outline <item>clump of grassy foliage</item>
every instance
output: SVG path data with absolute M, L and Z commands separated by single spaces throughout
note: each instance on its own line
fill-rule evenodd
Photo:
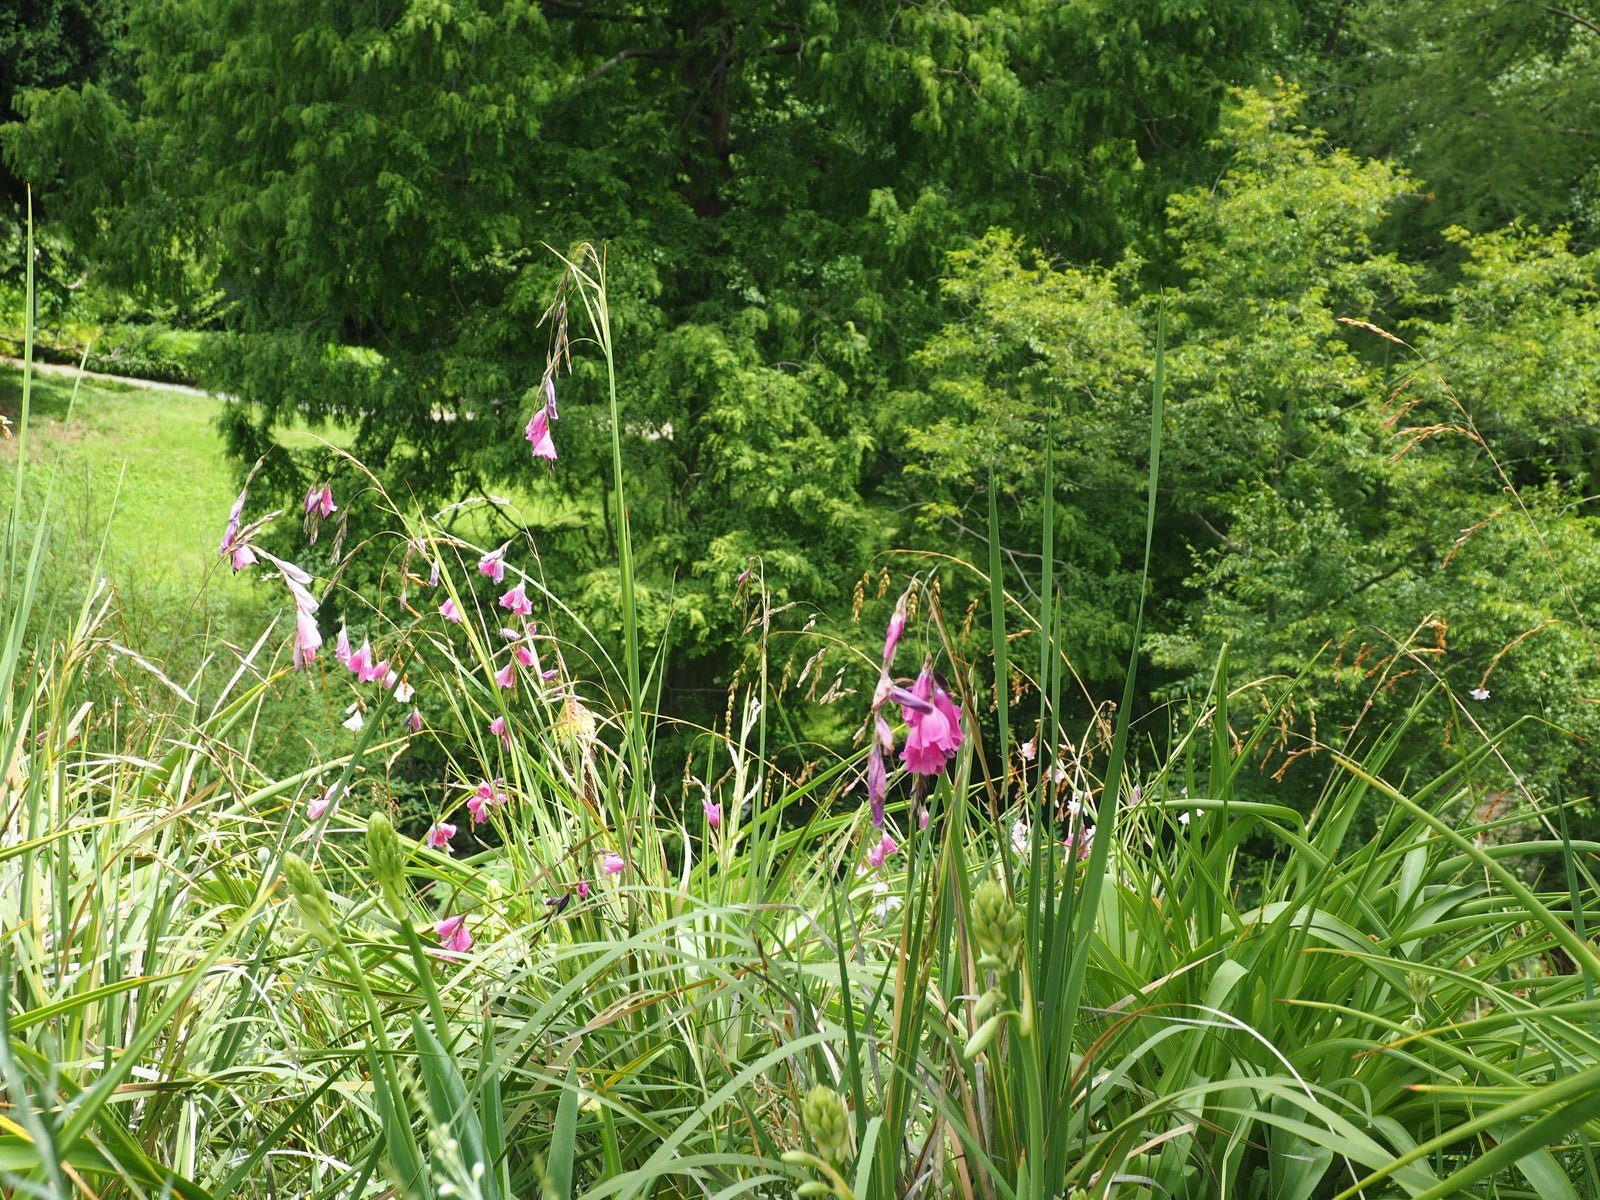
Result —
M 0 987 L 0 1173 L 17 1194 L 198 1197 L 243 1195 L 459 1197 L 938 1196 L 1017 1200 L 1071 1196 L 1596 1195 L 1597 955 L 1585 927 L 1594 847 L 1569 839 L 1562 806 L 1478 792 L 1494 740 L 1460 745 L 1455 769 L 1417 781 L 1395 757 L 1403 725 L 1336 769 L 1312 815 L 1235 794 L 1295 682 L 1235 684 L 1223 659 L 1188 725 L 1159 751 L 1128 752 L 1133 667 L 1116 717 L 1075 733 L 1056 719 L 1065 674 L 1047 512 L 1038 603 L 1008 590 L 992 538 L 988 661 L 959 660 L 932 586 L 911 586 L 905 648 L 936 663 L 965 716 L 961 747 L 943 774 L 893 777 L 885 814 L 893 854 L 858 799 L 865 753 L 843 747 L 801 775 L 771 766 L 765 671 L 734 692 L 678 807 L 652 786 L 654 664 L 637 653 L 624 489 L 615 490 L 624 637 L 617 646 L 581 627 L 523 546 L 505 550 L 507 581 L 537 603 L 537 625 L 511 640 L 479 547 L 373 489 L 344 499 L 385 510 L 393 533 L 355 548 L 382 563 L 361 626 L 396 678 L 358 682 L 325 652 L 292 677 L 278 624 L 205 669 L 221 675 L 205 702 L 148 658 L 135 664 L 180 704 L 85 701 L 84 674 L 113 652 L 113 606 L 93 592 L 53 644 L 30 642 L 58 496 L 46 482 L 30 523 L 20 470 L 0 556 Z M 302 696 L 337 694 L 361 717 L 349 748 L 277 774 L 262 771 L 252 731 L 265 698 L 287 677 Z M 396 757 L 432 741 L 442 762 L 435 839 L 402 837 L 384 813 Z M 569 262 L 565 296 L 610 366 L 604 261 L 589 251 Z M 759 653 L 769 614 L 757 570 L 740 590 Z M 1351 817 L 1375 796 L 1383 815 L 1372 837 L 1352 837 Z M 1526 862 L 1559 862 L 1554 890 L 1530 890 Z M 27 464 L 32 373 L 24 371 L 17 438 Z M 1158 486 L 1161 371 L 1157 372 L 1149 487 Z M 1268 860 L 1242 857 L 1241 844 L 1265 837 L 1282 849 Z M 359 787 L 379 810 L 363 822 L 349 798 Z M 534 656 L 501 682 L 513 645 Z M 1038 657 L 1012 660 L 1019 630 Z M 880 664 L 861 659 L 864 698 Z M 1418 705 L 1456 708 L 1444 689 Z M 1012 700 L 1017 676 L 1038 707 Z

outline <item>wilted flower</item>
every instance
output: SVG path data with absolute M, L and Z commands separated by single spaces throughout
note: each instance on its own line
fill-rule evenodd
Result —
M 625 868 L 625 860 L 621 855 L 615 852 L 608 852 L 604 857 L 602 864 L 603 870 L 610 875 L 619 875 Z
M 533 415 L 526 428 L 526 439 L 531 443 L 534 457 L 555 461 L 557 455 L 549 429 L 550 414 L 547 406 L 538 409 Z
M 495 584 L 503 582 L 505 571 L 504 556 L 506 547 L 502 547 L 483 556 L 480 560 L 478 566 L 479 573 L 490 577 Z
M 555 388 L 553 380 L 553 369 L 546 373 L 543 379 L 543 385 L 546 397 L 546 411 L 550 420 L 558 419 Z
M 445 949 L 455 953 L 465 953 L 473 946 L 473 940 L 465 925 L 464 916 L 458 915 L 443 920 L 436 924 L 435 931 Z
M 457 623 L 463 622 L 464 618 L 460 609 L 453 598 L 447 598 L 439 607 L 438 611 L 446 620 Z
M 413 732 L 420 732 L 423 727 L 423 718 L 419 708 L 413 708 L 411 712 L 406 719 L 406 723 Z
M 882 829 L 884 822 L 884 807 L 887 789 L 887 773 L 883 758 L 882 746 L 875 740 L 868 757 L 866 780 L 871 813 L 871 818 L 874 828 Z
M 457 827 L 453 824 L 446 822 L 440 822 L 431 826 L 425 838 L 425 844 L 429 847 L 436 850 L 445 850 L 457 831 Z
M 524 585 L 520 583 L 501 596 L 499 602 L 500 606 L 507 609 L 520 616 L 527 616 L 531 615 L 533 607 L 526 595 Z

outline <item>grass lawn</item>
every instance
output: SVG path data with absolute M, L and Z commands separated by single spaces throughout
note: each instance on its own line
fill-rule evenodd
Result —
M 183 393 L 87 380 L 78 388 L 74 405 L 72 379 L 57 375 L 36 375 L 33 386 L 31 454 L 33 462 L 56 470 L 30 474 L 29 503 L 37 510 L 52 474 L 55 482 L 52 523 L 63 550 L 87 565 L 104 540 L 104 572 L 126 587 L 195 592 L 217 565 L 216 546 L 237 486 L 216 425 L 222 401 Z M 21 370 L 0 366 L 0 411 L 17 424 L 21 390 Z M 0 474 L 9 489 L 19 444 L 15 437 L 0 445 Z M 233 583 L 222 571 L 211 585 Z

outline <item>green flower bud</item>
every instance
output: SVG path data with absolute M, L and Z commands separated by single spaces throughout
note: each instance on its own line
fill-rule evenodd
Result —
M 974 892 L 971 919 L 972 934 L 980 950 L 980 960 L 986 965 L 1011 967 L 1021 947 L 1023 928 L 1022 917 L 1002 885 L 990 878 L 979 884 Z
M 984 1052 L 997 1035 L 1006 1014 L 996 1013 L 985 1020 L 965 1043 L 962 1056 L 970 1060 Z
M 797 1195 L 802 1198 L 824 1197 L 833 1195 L 833 1187 L 827 1183 L 816 1179 L 802 1184 L 797 1189 Z
M 298 855 L 291 853 L 284 860 L 282 873 L 286 887 L 295 901 L 303 920 L 311 932 L 331 945 L 338 941 L 337 922 L 327 893 L 311 867 Z
M 386 814 L 374 811 L 368 818 L 366 840 L 370 868 L 375 879 L 381 887 L 397 920 L 407 919 L 403 903 L 405 854 L 393 825 Z
M 824 1160 L 835 1165 L 843 1163 L 847 1156 L 850 1138 L 850 1127 L 844 1103 L 835 1091 L 819 1083 L 806 1097 L 801 1110 L 802 1125 Z

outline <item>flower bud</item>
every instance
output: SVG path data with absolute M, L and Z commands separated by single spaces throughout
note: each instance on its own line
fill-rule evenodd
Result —
M 366 841 L 370 870 L 383 891 L 397 920 L 404 920 L 406 916 L 403 903 L 405 855 L 392 823 L 386 814 L 375 811 L 369 815 L 366 833 Z
M 806 1097 L 801 1110 L 802 1125 L 824 1160 L 836 1165 L 844 1162 L 848 1153 L 850 1128 L 845 1106 L 838 1094 L 826 1085 L 818 1084 Z
M 337 942 L 336 921 L 328 895 L 311 867 L 299 856 L 291 853 L 285 857 L 282 872 L 286 887 L 295 901 L 303 920 L 311 932 L 331 945 Z
M 963 1049 L 963 1057 L 970 1060 L 984 1052 L 999 1032 L 1005 1013 L 996 1013 L 983 1022 L 967 1041 Z
M 980 951 L 980 960 L 986 965 L 1011 967 L 1021 946 L 1023 927 L 1022 917 L 1000 883 L 991 879 L 983 882 L 974 890 L 971 920 L 972 933 Z
M 813 1180 L 802 1184 L 797 1189 L 797 1195 L 802 1198 L 826 1197 L 834 1194 L 834 1188 L 829 1184 L 819 1180 Z

